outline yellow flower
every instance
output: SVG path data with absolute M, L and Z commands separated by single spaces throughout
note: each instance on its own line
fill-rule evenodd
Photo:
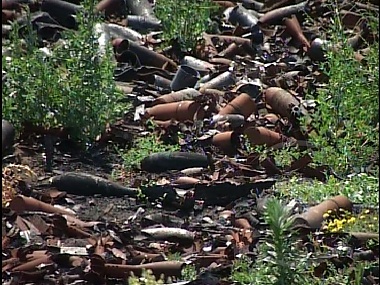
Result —
M 373 230 L 374 226 L 373 224 L 369 224 L 368 226 L 371 230 L 372 228 Z
M 359 219 L 363 219 L 362 220 L 366 218 L 366 215 L 361 215 L 360 214 Z
M 327 213 L 330 214 L 332 213 L 332 210 L 328 210 Z
M 373 218 L 374 221 L 377 221 L 378 219 L 375 215 Z
M 336 233 L 338 231 L 337 228 L 334 228 L 330 230 L 332 233 Z
M 328 213 L 324 213 L 323 216 L 324 219 L 326 219 L 330 216 L 329 215 Z
M 367 208 L 364 212 L 364 214 L 369 214 L 370 212 L 369 208 L 368 210 Z
M 356 218 L 354 217 L 350 217 L 352 218 L 349 218 L 347 222 L 350 223 L 354 223 L 356 220 Z
M 341 221 L 342 224 L 345 224 L 347 221 L 344 217 Z

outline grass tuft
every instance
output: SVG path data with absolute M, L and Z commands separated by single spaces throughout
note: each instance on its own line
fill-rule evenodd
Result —
M 178 40 L 182 48 L 186 51 L 194 49 L 199 38 L 204 31 L 205 33 L 210 25 L 210 19 L 211 13 L 217 9 L 217 6 L 211 0 L 201 0 L 203 1 L 195 0 L 181 1 L 163 0 L 157 0 L 155 11 L 158 18 L 162 21 L 164 35 L 163 33 L 164 40 L 168 41 L 173 40 Z

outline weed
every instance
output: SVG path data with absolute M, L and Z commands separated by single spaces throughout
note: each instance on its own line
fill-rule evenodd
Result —
M 244 143 L 245 149 L 248 154 L 254 153 L 259 154 L 259 159 L 261 161 L 269 157 L 273 158 L 277 167 L 281 169 L 288 167 L 293 162 L 298 159 L 303 155 L 307 153 L 307 151 L 301 151 L 298 146 L 288 146 L 284 145 L 283 147 L 279 148 L 273 148 L 269 147 L 269 148 L 264 145 L 252 145 L 246 136 L 244 136 Z
M 310 282 L 305 284 L 322 285 L 330 284 L 337 285 L 345 285 L 350 284 L 350 278 L 349 276 L 350 272 L 346 266 L 344 269 L 339 270 L 331 263 L 327 263 L 327 267 L 324 271 L 323 278 L 315 277 L 310 277 L 309 281 Z
M 196 279 L 197 273 L 195 266 L 196 265 L 185 265 L 182 270 L 181 275 L 182 279 L 186 281 L 192 281 Z
M 216 7 L 213 1 L 207 0 L 199 1 L 201 0 L 176 1 L 168 0 L 158 0 L 155 9 L 155 13 L 160 20 L 162 21 L 165 40 L 179 39 L 178 40 L 182 48 L 186 50 L 190 50 L 194 48 L 199 37 L 206 31 L 210 21 L 210 16 L 212 12 Z
M 314 162 L 330 165 L 336 172 L 342 175 L 357 172 L 364 172 L 368 166 L 373 165 L 376 159 L 379 144 L 378 135 L 379 120 L 378 111 L 379 98 L 378 94 L 379 86 L 379 58 L 378 53 L 379 45 L 378 40 L 369 45 L 369 53 L 364 61 L 360 62 L 354 59 L 354 51 L 348 43 L 348 37 L 344 34 L 339 13 L 334 7 L 335 15 L 331 20 L 331 28 L 325 33 L 330 36 L 330 46 L 339 46 L 339 50 L 330 48 L 327 53 L 327 62 L 322 66 L 322 70 L 330 78 L 327 86 L 318 90 L 315 98 L 318 106 L 316 111 L 313 115 L 312 125 L 315 131 L 311 136 L 312 141 L 320 150 L 313 153 Z M 379 18 L 368 15 L 369 24 L 374 32 L 378 30 Z
M 259 253 L 257 259 L 254 264 L 246 255 L 234 262 L 231 276 L 232 280 L 241 284 L 329 284 L 343 285 L 350 284 L 360 284 L 363 277 L 364 270 L 375 264 L 374 262 L 356 262 L 351 266 L 347 266 L 337 269 L 333 263 L 327 261 L 327 267 L 323 273 L 323 278 L 314 276 L 314 272 L 313 259 L 310 258 L 311 254 L 306 254 L 297 244 L 294 231 L 291 227 L 293 223 L 294 216 L 291 216 L 290 210 L 284 206 L 277 200 L 272 198 L 266 203 L 264 216 L 265 221 L 268 225 L 266 236 L 266 240 L 260 243 Z M 325 257 L 327 248 L 322 244 L 318 247 L 317 243 L 314 254 L 317 258 L 320 253 Z M 371 214 L 366 210 L 358 216 Z
M 294 236 L 295 232 L 291 230 L 294 220 L 294 216 L 291 216 L 290 210 L 275 199 L 271 199 L 267 202 L 264 215 L 266 223 L 268 224 L 269 228 L 267 232 L 269 239 L 265 245 L 268 248 L 267 255 L 264 260 L 271 269 L 272 280 L 275 280 L 274 284 L 300 284 L 304 282 L 301 272 L 301 268 L 307 264 L 300 256 L 297 256 L 299 250 L 296 249 Z
M 280 195 L 301 200 L 305 202 L 312 203 L 321 202 L 333 196 L 342 194 L 347 196 L 352 202 L 357 203 L 364 204 L 368 206 L 375 206 L 379 204 L 378 187 L 379 182 L 378 177 L 370 176 L 364 172 L 356 175 L 350 175 L 346 180 L 340 180 L 330 175 L 325 183 L 315 180 L 310 180 L 300 179 L 294 176 L 288 180 L 277 183 L 273 186 Z
M 368 284 L 371 282 L 364 281 L 365 271 L 378 266 L 378 262 L 368 261 L 358 261 L 349 266 L 345 266 L 342 268 L 337 268 L 332 264 L 328 262 L 326 270 L 324 270 L 324 274 L 323 278 L 316 277 L 312 277 L 307 284 L 320 285 L 332 284 L 337 285 L 349 285 L 347 284 L 354 285 Z
M 146 157 L 153 153 L 159 152 L 170 151 L 175 151 L 179 150 L 179 146 L 175 145 L 170 145 L 166 144 L 161 140 L 159 136 L 153 133 L 147 136 L 140 137 L 135 140 L 134 141 L 133 145 L 130 149 L 125 152 L 119 150 L 119 154 L 120 154 L 123 160 L 123 165 L 122 169 L 124 172 L 128 172 L 132 169 L 138 166 L 141 160 Z
M 151 270 L 143 270 L 140 278 L 137 277 L 132 274 L 133 275 L 128 278 L 128 284 L 133 285 L 160 285 L 165 283 L 164 280 L 164 276 L 161 276 L 157 281 L 156 278 Z
M 37 35 L 32 29 L 30 19 L 27 28 L 25 49 L 19 44 L 22 40 L 18 34 L 19 28 L 16 23 L 11 36 L 11 43 L 12 53 L 11 57 L 3 58 L 3 67 L 6 73 L 7 80 L 3 87 L 2 100 L 2 116 L 14 124 L 18 130 L 26 123 L 45 128 L 63 127 L 69 131 L 70 138 L 84 144 L 93 141 L 105 128 L 107 123 L 111 123 L 121 114 L 122 106 L 118 103 L 123 93 L 117 90 L 113 77 L 115 64 L 112 58 L 112 49 L 108 46 L 103 58 L 99 58 L 99 45 L 94 30 L 95 23 L 99 20 L 95 14 L 90 11 L 86 15 L 79 13 L 77 18 L 79 26 L 77 31 L 67 31 L 63 33 L 63 40 L 56 43 L 47 55 L 38 48 Z M 92 12 L 94 1 L 85 1 L 84 5 Z
M 182 258 L 180 253 L 178 252 L 174 252 L 176 253 L 169 253 L 167 256 L 167 260 L 172 261 L 181 261 Z
M 301 257 L 301 250 L 296 247 L 295 232 L 291 229 L 294 219 L 291 215 L 290 210 L 284 206 L 278 200 L 271 198 L 266 204 L 264 216 L 265 221 L 268 225 L 266 241 L 260 244 L 258 259 L 252 267 L 247 260 L 240 261 L 234 264 L 232 275 L 233 280 L 245 284 L 307 284 L 306 279 L 307 261 L 306 257 Z
M 232 280 L 238 283 L 239 284 L 255 284 L 256 278 L 255 274 L 257 274 L 256 269 L 257 268 L 253 267 L 252 262 L 247 256 L 242 256 L 242 257 L 234 261 L 233 264 L 232 272 L 231 276 Z
M 333 212 L 330 210 L 324 214 L 324 223 L 321 229 L 327 232 L 379 232 L 378 217 L 378 213 L 371 212 L 369 209 L 362 210 L 359 214 L 354 214 L 343 209 L 339 209 L 339 212 Z

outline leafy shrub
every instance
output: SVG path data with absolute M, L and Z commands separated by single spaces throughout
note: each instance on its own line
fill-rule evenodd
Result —
M 378 158 L 379 141 L 378 137 L 379 121 L 379 98 L 378 94 L 379 86 L 379 59 L 378 54 L 379 44 L 377 38 L 374 43 L 369 44 L 369 53 L 364 61 L 360 62 L 354 59 L 354 51 L 347 42 L 348 38 L 343 32 L 343 28 L 338 14 L 332 21 L 331 30 L 326 33 L 331 36 L 330 45 L 340 45 L 339 50 L 330 49 L 327 53 L 327 63 L 321 67 L 328 76 L 329 81 L 327 86 L 319 89 L 315 97 L 318 104 L 318 108 L 313 120 L 313 126 L 316 132 L 312 137 L 313 142 L 319 147 L 320 151 L 314 153 L 315 161 L 331 166 L 340 174 L 366 171 L 366 167 L 374 163 Z M 373 32 L 377 34 L 379 21 L 378 16 L 369 15 L 368 19 Z
M 179 151 L 179 145 L 172 145 L 166 144 L 161 140 L 159 135 L 154 133 L 149 135 L 136 138 L 133 143 L 132 147 L 126 151 L 119 150 L 119 153 L 123 160 L 123 171 L 129 171 L 134 168 L 138 166 L 141 160 L 146 157 L 153 153 L 163 152 L 168 151 Z
M 11 57 L 3 58 L 3 67 L 6 73 L 7 79 L 3 85 L 2 100 L 2 110 L 3 118 L 13 123 L 18 129 L 26 123 L 45 128 L 63 127 L 68 130 L 71 139 L 84 143 L 89 143 L 105 129 L 107 123 L 112 123 L 120 113 L 121 107 L 118 101 L 122 93 L 117 90 L 113 75 L 115 65 L 112 58 L 112 50 L 108 47 L 102 59 L 99 55 L 97 36 L 93 31 L 96 23 L 99 19 L 92 12 L 85 15 L 80 13 L 77 17 L 79 26 L 77 31 L 68 31 L 63 33 L 63 40 L 56 43 L 51 49 L 48 55 L 38 48 L 37 37 L 31 26 L 30 19 L 26 34 L 25 48 L 19 43 L 23 41 L 18 33 L 18 26 L 14 27 L 11 37 Z M 92 11 L 94 4 L 90 1 L 89 7 L 88 11 Z
M 250 265 L 246 258 L 235 263 L 232 274 L 232 279 L 242 284 L 275 284 L 279 285 L 294 284 L 307 284 L 307 265 L 307 258 L 302 255 L 302 251 L 297 247 L 295 236 L 295 231 L 291 228 L 295 217 L 291 215 L 291 211 L 276 199 L 272 198 L 267 201 L 264 215 L 265 221 L 268 225 L 266 232 L 266 239 L 260 243 L 258 257 L 254 264 Z
M 207 29 L 210 24 L 210 16 L 212 12 L 217 9 L 213 1 L 207 0 L 192 0 L 184 1 L 162 0 L 157 0 L 155 10 L 157 17 L 162 21 L 164 34 L 164 39 L 167 40 L 178 39 L 182 47 L 187 50 L 194 48 L 198 39 Z
M 307 203 L 319 203 L 333 196 L 342 194 L 347 196 L 352 202 L 362 204 L 374 206 L 379 204 L 379 197 L 378 192 L 379 184 L 379 178 L 375 176 L 371 176 L 365 173 L 358 173 L 360 174 L 350 176 L 343 180 L 339 180 L 333 176 L 328 176 L 325 183 L 315 180 L 304 179 L 294 176 L 288 180 L 276 183 L 274 187 L 275 190 L 282 195 L 292 198 L 299 199 Z

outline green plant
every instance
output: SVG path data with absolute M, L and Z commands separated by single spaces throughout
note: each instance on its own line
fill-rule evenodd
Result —
M 167 40 L 178 39 L 182 48 L 186 50 L 190 50 L 194 48 L 198 39 L 207 29 L 210 23 L 210 15 L 216 8 L 215 4 L 209 0 L 193 0 L 183 1 L 161 0 L 157 0 L 155 9 L 155 13 L 162 22 L 164 35 L 164 39 Z
M 301 284 L 305 282 L 302 276 L 303 270 L 306 270 L 306 262 L 298 253 L 301 249 L 297 249 L 295 241 L 295 233 L 291 228 L 294 221 L 294 216 L 292 216 L 290 210 L 279 201 L 275 199 L 271 199 L 266 203 L 264 216 L 269 228 L 267 232 L 269 240 L 265 244 L 268 250 L 266 253 L 268 255 L 263 259 L 271 269 L 269 274 L 272 275 L 273 284 Z
M 181 274 L 181 278 L 186 281 L 191 281 L 196 279 L 197 273 L 195 265 L 185 265 L 182 270 Z
M 239 284 L 256 284 L 254 283 L 257 279 L 258 278 L 254 275 L 257 275 L 256 269 L 252 264 L 252 262 L 247 256 L 243 255 L 242 257 L 234 261 L 232 270 L 231 279 Z
M 128 278 L 128 284 L 131 285 L 159 285 L 164 284 L 164 276 L 160 276 L 160 277 L 157 281 L 155 276 L 154 276 L 152 271 L 148 269 L 149 270 L 143 270 L 140 278 L 137 277 L 132 274 L 133 275 Z
M 378 134 L 379 122 L 378 110 L 379 98 L 378 94 L 379 86 L 379 58 L 378 53 L 379 45 L 377 35 L 374 42 L 368 45 L 369 53 L 364 61 L 358 62 L 354 57 L 354 51 L 348 42 L 348 38 L 344 31 L 338 9 L 337 3 L 332 5 L 334 12 L 330 27 L 325 33 L 330 36 L 326 64 L 322 64 L 322 70 L 329 78 L 328 84 L 324 87 L 319 89 L 315 97 L 318 106 L 316 111 L 312 116 L 312 125 L 315 131 L 311 135 L 312 142 L 320 149 L 312 153 L 315 162 L 329 165 L 338 173 L 343 175 L 349 173 L 366 171 L 366 167 L 376 165 L 375 161 L 378 159 L 378 149 L 379 143 Z M 366 15 L 373 33 L 377 33 L 379 21 L 378 15 Z M 375 166 L 376 175 L 379 167 Z
M 308 279 L 308 283 L 304 283 L 306 284 L 321 285 L 347 285 L 351 284 L 350 281 L 350 277 L 349 275 L 351 272 L 348 267 L 344 267 L 343 269 L 337 269 L 332 263 L 328 262 L 327 263 L 327 268 L 324 270 L 323 277 L 315 277 L 313 276 Z
M 172 261 L 180 261 L 182 258 L 180 253 L 178 252 L 174 252 L 176 253 L 168 253 L 167 256 L 167 260 Z
M 307 257 L 302 257 L 301 250 L 297 246 L 295 236 L 295 231 L 291 228 L 294 221 L 294 216 L 291 216 L 291 211 L 279 201 L 271 197 L 266 203 L 264 217 L 268 227 L 266 231 L 266 240 L 259 245 L 259 252 L 257 260 L 252 267 L 247 260 L 240 261 L 234 264 L 232 276 L 233 280 L 237 281 L 241 284 L 307 284 L 305 273 L 309 273 L 307 270 Z
M 324 222 L 321 230 L 328 232 L 379 232 L 378 219 L 378 213 L 372 212 L 368 209 L 363 210 L 359 214 L 355 214 L 340 208 L 338 212 L 333 212 L 330 210 L 324 214 Z
M 281 196 L 285 196 L 291 198 L 299 199 L 305 202 L 312 203 L 317 203 L 336 195 L 342 194 L 347 196 L 352 202 L 357 203 L 364 204 L 368 206 L 375 206 L 379 204 L 378 188 L 379 178 L 374 176 L 371 176 L 365 173 L 360 173 L 356 175 L 350 175 L 347 179 L 339 180 L 333 176 L 329 176 L 326 182 L 322 182 L 315 180 L 300 179 L 296 175 L 287 180 L 276 183 L 273 187 Z
M 133 168 L 137 167 L 142 159 L 148 156 L 153 153 L 159 152 L 170 151 L 175 151 L 179 150 L 179 145 L 173 145 L 165 144 L 160 138 L 157 134 L 153 133 L 146 136 L 136 138 L 133 143 L 133 145 L 130 149 L 125 152 L 119 150 L 118 152 L 121 156 L 123 160 L 122 172 L 127 173 Z
M 122 106 L 118 103 L 122 95 L 117 89 L 113 77 L 115 65 L 111 48 L 109 44 L 101 58 L 99 50 L 98 35 L 94 31 L 94 27 L 99 20 L 93 12 L 94 1 L 87 0 L 83 3 L 87 9 L 77 15 L 78 27 L 77 31 L 70 30 L 62 33 L 63 39 L 50 47 L 48 56 L 38 48 L 37 35 L 32 29 L 29 14 L 29 19 L 24 40 L 18 35 L 19 27 L 15 24 L 11 38 L 11 57 L 3 58 L 3 67 L 6 73 L 7 80 L 3 87 L 2 98 L 2 113 L 4 118 L 12 122 L 19 129 L 26 123 L 30 123 L 35 126 L 46 128 L 62 127 L 68 130 L 71 139 L 84 143 L 90 143 L 105 129 L 107 124 L 112 122 L 121 114 Z M 24 45 L 19 44 L 24 41 Z

